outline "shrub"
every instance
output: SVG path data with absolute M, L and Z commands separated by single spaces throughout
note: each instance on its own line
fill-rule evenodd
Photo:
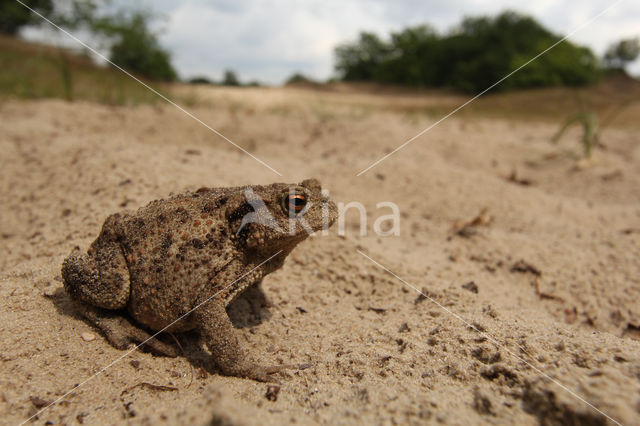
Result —
M 392 33 L 387 42 L 375 34 L 363 32 L 355 43 L 347 43 L 336 47 L 336 71 L 343 80 L 357 80 L 399 84 L 417 87 L 447 87 L 468 92 L 478 92 L 489 87 L 560 39 L 532 18 L 513 12 L 505 12 L 495 17 L 480 17 L 466 18 L 448 34 L 440 35 L 427 25 L 411 27 L 397 33 Z M 580 86 L 596 82 L 601 75 L 598 60 L 588 48 L 577 46 L 568 41 L 564 41 L 497 86 L 495 90 L 506 90 L 520 88 L 563 85 Z

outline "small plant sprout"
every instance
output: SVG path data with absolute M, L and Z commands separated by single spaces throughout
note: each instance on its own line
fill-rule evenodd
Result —
M 581 111 L 567 118 L 559 129 L 551 139 L 553 143 L 557 143 L 567 130 L 570 127 L 575 124 L 581 125 L 583 129 L 583 132 L 581 141 L 583 148 L 585 158 L 590 158 L 592 150 L 597 144 L 599 140 L 599 122 L 597 114 L 581 108 Z

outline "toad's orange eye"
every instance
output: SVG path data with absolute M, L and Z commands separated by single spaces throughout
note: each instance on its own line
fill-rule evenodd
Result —
M 286 210 L 291 214 L 295 214 L 299 213 L 303 210 L 307 203 L 307 197 L 303 194 L 293 194 L 289 195 L 285 198 L 285 202 Z

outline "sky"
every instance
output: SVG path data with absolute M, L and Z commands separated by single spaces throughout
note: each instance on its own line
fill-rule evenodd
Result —
M 204 76 L 216 80 L 220 79 L 225 69 L 233 69 L 243 82 L 257 80 L 264 83 L 280 84 L 296 71 L 319 80 L 325 80 L 334 75 L 334 48 L 338 44 L 355 40 L 360 31 L 371 31 L 385 37 L 392 31 L 397 31 L 412 25 L 427 23 L 441 32 L 448 31 L 465 16 L 494 15 L 508 9 L 531 15 L 553 32 L 563 36 L 577 29 L 609 7 L 608 11 L 569 37 L 572 42 L 588 46 L 600 56 L 611 42 L 640 35 L 640 0 L 538 0 L 534 1 L 492 0 L 394 0 L 208 0 L 138 0 L 133 4 L 153 10 L 161 17 L 156 24 L 161 30 L 160 43 L 171 52 L 173 64 L 182 78 Z M 628 69 L 635 75 L 640 75 L 640 59 Z M 132 6 L 132 2 L 114 0 L 116 4 Z

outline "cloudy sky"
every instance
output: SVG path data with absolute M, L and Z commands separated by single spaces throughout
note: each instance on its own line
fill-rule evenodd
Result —
M 173 62 L 182 78 L 200 75 L 219 80 L 224 69 L 234 69 L 243 81 L 257 80 L 278 85 L 297 70 L 317 79 L 326 79 L 333 74 L 333 49 L 339 43 L 355 39 L 361 30 L 374 31 L 381 35 L 416 24 L 429 23 L 440 31 L 446 31 L 461 20 L 462 16 L 491 15 L 510 9 L 532 15 L 548 28 L 560 35 L 567 34 L 612 5 L 610 10 L 570 37 L 572 41 L 590 46 L 597 54 L 601 54 L 611 42 L 640 35 L 640 0 L 553 0 L 519 1 L 507 0 L 341 0 L 140 0 L 134 3 L 153 10 L 163 16 L 161 43 L 172 52 Z M 635 74 L 640 74 L 640 59 L 630 69 Z M 126 0 L 115 0 L 121 4 L 131 6 Z

